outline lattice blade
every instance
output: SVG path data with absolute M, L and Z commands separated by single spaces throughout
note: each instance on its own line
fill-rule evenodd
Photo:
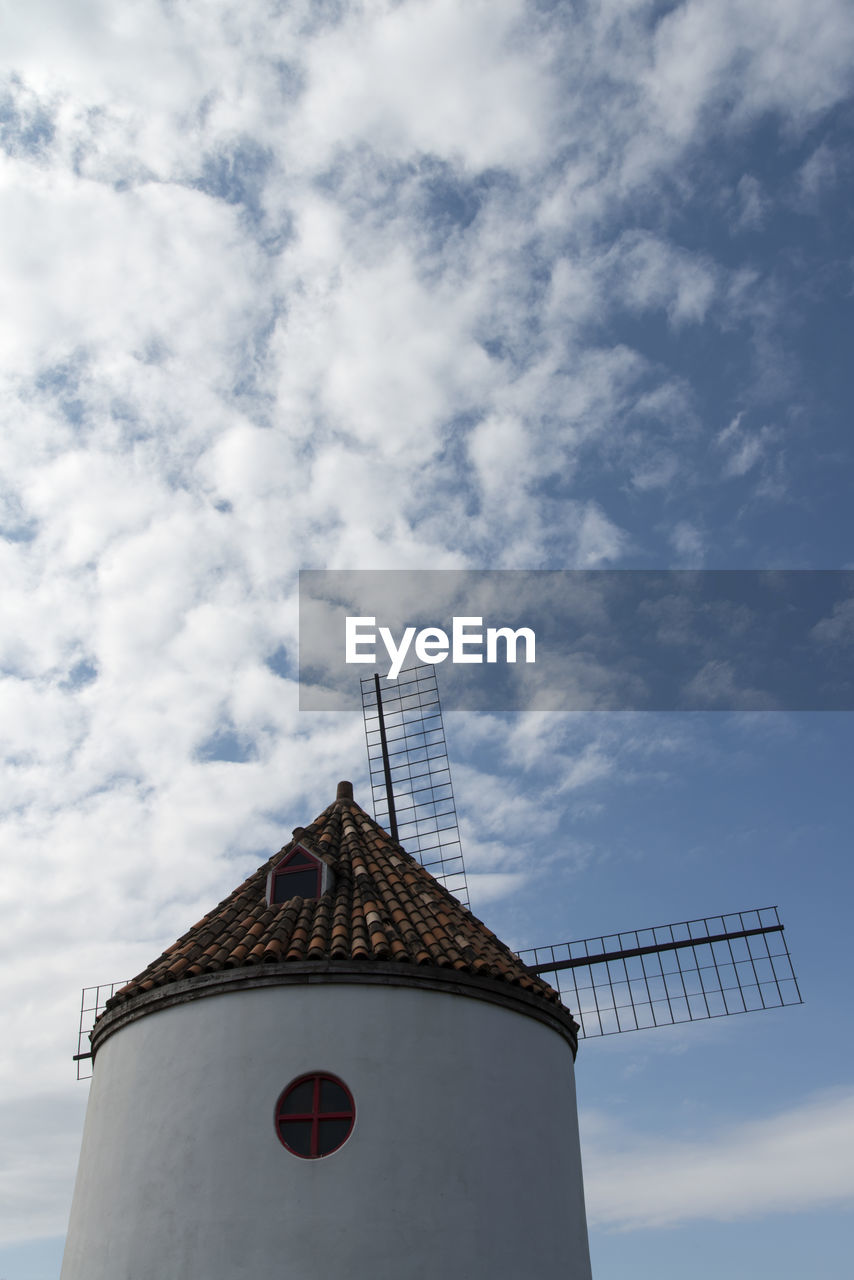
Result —
M 581 1026 L 580 1036 L 588 1038 L 793 1004 L 803 1003 L 775 906 L 598 937 L 520 952 L 520 957 L 533 971 L 545 974 Z
M 97 1019 L 104 1011 L 107 1001 L 122 987 L 126 985 L 127 980 L 82 988 L 78 1035 L 77 1052 L 73 1058 L 77 1066 L 77 1080 L 89 1079 L 92 1074 L 91 1068 L 86 1074 L 82 1074 L 87 1064 L 91 1066 L 92 1056 L 88 1049 L 89 1035 Z
M 402 670 L 397 680 L 377 676 L 363 677 L 361 688 L 374 817 L 468 908 L 468 893 L 435 668 L 426 666 Z

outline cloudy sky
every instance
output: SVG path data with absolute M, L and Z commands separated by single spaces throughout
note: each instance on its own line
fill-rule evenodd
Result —
M 331 800 L 337 779 L 351 776 L 366 806 L 364 738 L 358 715 L 298 712 L 296 575 L 300 568 L 852 568 L 850 545 L 854 10 L 843 0 L 123 0 L 5 0 L 0 45 L 0 397 L 0 742 L 2 746 L 2 1206 L 0 1274 L 6 1280 L 57 1280 L 87 1092 L 72 1068 L 80 987 L 135 973 Z M 516 947 L 779 902 L 806 999 L 805 1006 L 585 1044 L 577 1071 L 596 1280 L 775 1276 L 847 1276 L 843 1225 L 854 1195 L 854 1090 L 848 949 L 851 718 L 843 714 L 613 714 L 503 718 L 459 713 L 447 722 L 474 910 Z

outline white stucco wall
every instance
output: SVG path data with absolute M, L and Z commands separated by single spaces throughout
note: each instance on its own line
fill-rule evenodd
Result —
M 417 988 L 323 984 L 264 988 L 206 997 L 144 1016 L 111 1035 L 97 1054 L 61 1280 L 429 1280 L 590 1280 L 571 1051 L 560 1034 L 527 1016 L 478 1000 Z M 315 1069 L 337 1075 L 349 1086 L 356 1104 L 356 1128 L 342 1149 L 320 1160 L 300 1160 L 281 1146 L 274 1128 L 274 1107 L 283 1088 L 295 1077 Z

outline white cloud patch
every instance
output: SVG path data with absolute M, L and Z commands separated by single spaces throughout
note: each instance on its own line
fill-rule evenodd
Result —
M 701 565 L 705 554 L 706 546 L 703 534 L 695 525 L 687 521 L 679 521 L 671 531 L 670 538 L 671 543 L 678 556 L 694 567 Z
M 777 698 L 763 690 L 744 686 L 738 680 L 732 664 L 724 660 L 712 660 L 704 664 L 684 686 L 682 691 L 685 705 L 709 708 L 752 710 L 777 710 L 779 705 Z
M 597 745 L 589 745 L 583 752 L 572 760 L 559 784 L 559 791 L 572 791 L 610 775 L 615 767 L 615 762 Z
M 740 231 L 751 231 L 760 229 L 768 213 L 768 202 L 763 193 L 762 186 L 758 179 L 752 174 L 744 174 L 739 181 L 735 193 L 732 221 L 735 228 Z
M 631 477 L 631 483 L 637 490 L 644 491 L 667 488 L 675 478 L 679 468 L 678 458 L 672 453 L 666 450 L 662 450 L 655 453 L 635 469 Z
M 309 87 L 293 124 L 296 154 L 322 166 L 332 161 L 337 150 L 367 136 L 389 157 L 418 152 L 456 156 L 476 170 L 498 165 L 525 167 L 547 146 L 551 81 L 547 74 L 547 45 L 539 43 L 520 0 L 477 0 L 461 8 L 454 0 L 417 1 L 403 5 L 377 5 L 351 12 L 340 26 L 314 41 L 305 64 Z
M 717 272 L 712 263 L 699 254 L 683 251 L 646 233 L 624 233 L 602 265 L 610 277 L 610 293 L 613 303 L 641 312 L 661 308 L 666 312 L 669 321 L 673 326 L 702 322 L 717 291 Z
M 703 115 L 716 109 L 738 123 L 769 110 L 777 110 L 797 128 L 802 128 L 812 116 L 843 96 L 851 82 L 851 53 L 854 31 L 850 9 L 838 0 L 823 0 L 814 8 L 796 0 L 760 0 L 747 6 L 739 0 L 692 0 L 671 10 L 661 21 L 655 33 L 653 62 L 644 80 L 661 127 L 679 138 L 688 139 L 704 122 Z
M 57 1234 L 65 1229 L 69 1197 L 68 1170 L 77 1158 L 85 1099 L 79 1096 L 72 1102 L 66 1095 L 46 1093 L 23 1104 L 20 1099 L 4 1104 L 1 1112 L 8 1171 L 0 1176 L 6 1213 L 0 1228 L 0 1243 L 4 1244 Z
M 811 629 L 810 636 L 822 644 L 837 646 L 849 646 L 854 640 L 854 599 L 849 598 L 834 605 L 831 615 L 818 623 Z
M 801 208 L 813 211 L 818 208 L 821 197 L 836 185 L 842 166 L 848 167 L 850 161 L 847 156 L 840 157 L 834 149 L 825 142 L 821 142 L 804 162 L 796 176 L 796 202 Z
M 578 535 L 577 561 L 580 568 L 591 568 L 614 562 L 619 559 L 626 542 L 626 535 L 604 513 L 596 504 L 591 502 L 586 504 L 580 516 Z
M 742 478 L 768 459 L 773 447 L 779 440 L 779 432 L 777 428 L 767 424 L 753 430 L 743 425 L 744 414 L 740 413 L 716 436 L 715 445 L 725 455 L 724 475 L 731 478 Z M 766 477 L 769 471 L 765 468 Z
M 52 169 L 49 174 L 7 161 L 7 186 L 0 199 L 5 230 L 0 259 L 7 281 L 7 305 L 0 334 L 12 370 L 33 375 L 78 353 L 97 352 L 98 367 L 92 392 L 98 393 L 102 379 L 108 386 L 129 354 L 144 361 L 158 344 L 169 358 L 184 361 L 193 375 L 220 386 L 242 339 L 250 312 L 257 310 L 258 251 L 241 236 L 233 209 L 179 185 L 156 184 L 120 191 Z
M 724 1127 L 717 1138 L 664 1139 L 656 1135 L 617 1131 L 605 1117 L 581 1115 L 587 1207 L 590 1223 L 623 1231 L 647 1229 L 700 1220 L 727 1221 L 773 1213 L 792 1213 L 854 1202 L 854 1094 L 842 1091 L 816 1098 L 778 1115 Z

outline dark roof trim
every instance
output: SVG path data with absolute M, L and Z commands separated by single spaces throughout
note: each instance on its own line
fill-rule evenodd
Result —
M 308 961 L 258 965 L 221 971 L 172 982 L 145 992 L 111 1009 L 97 1021 L 91 1035 L 93 1057 L 108 1038 L 127 1024 L 149 1014 L 208 996 L 236 993 L 261 987 L 322 984 L 397 986 L 432 990 L 493 1003 L 538 1021 L 554 1030 L 566 1040 L 575 1059 L 578 1044 L 577 1037 L 578 1025 L 567 1010 L 501 981 L 452 969 L 370 960 L 365 962 L 343 961 Z

